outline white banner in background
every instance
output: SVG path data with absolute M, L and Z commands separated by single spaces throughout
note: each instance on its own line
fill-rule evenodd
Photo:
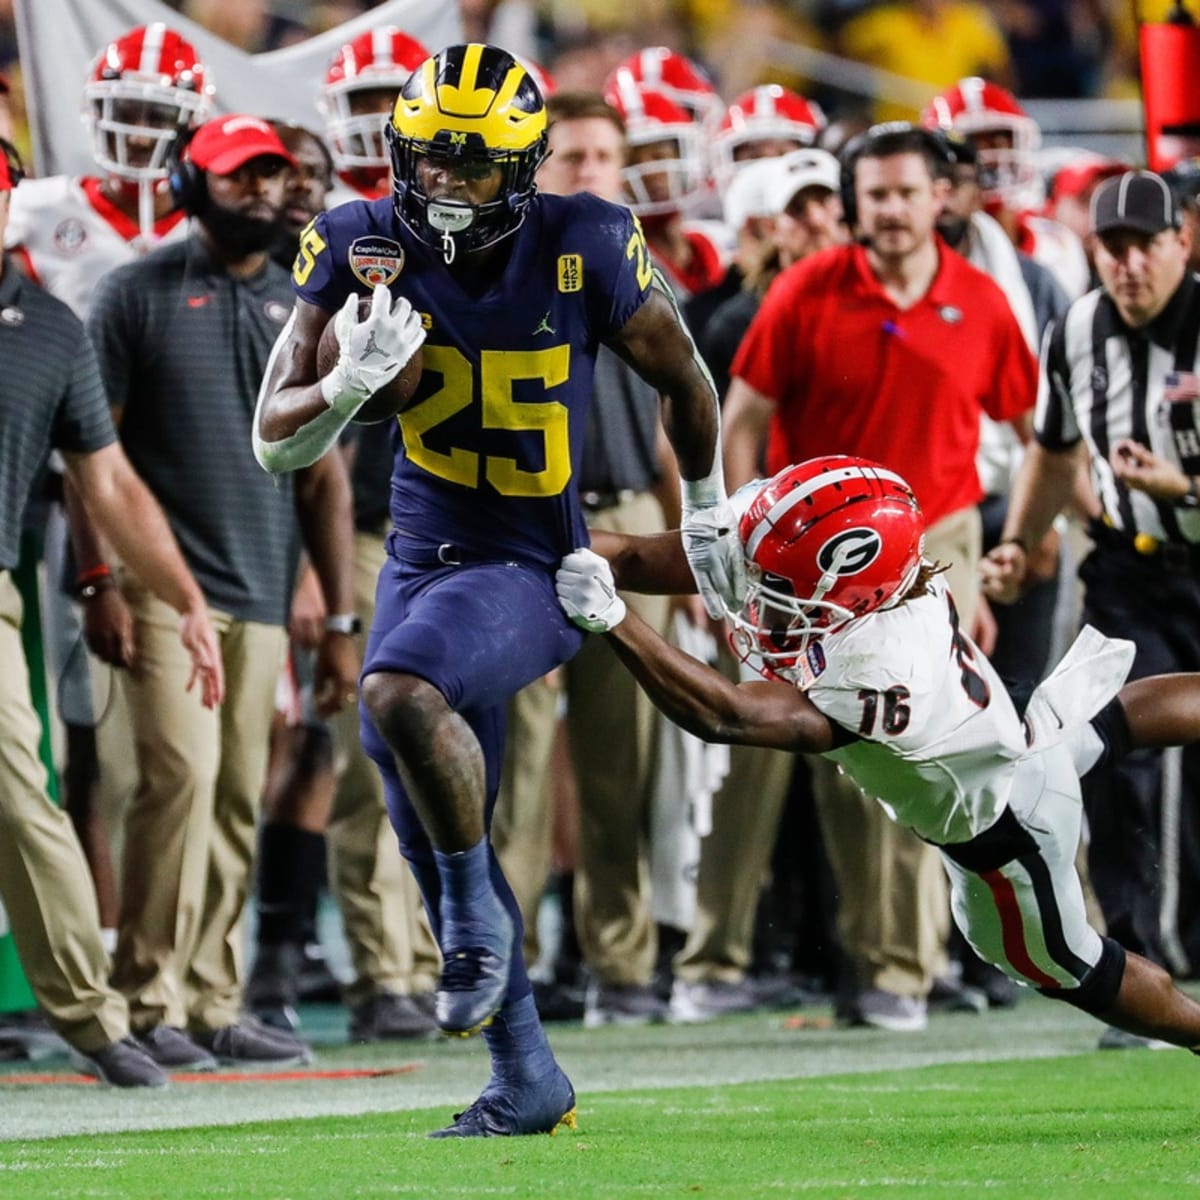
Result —
M 338 48 L 369 28 L 392 23 L 421 41 L 433 52 L 462 38 L 457 5 L 443 0 L 390 0 L 364 15 L 299 44 L 265 54 L 250 55 L 224 41 L 157 0 L 16 0 L 15 11 L 21 64 L 37 175 L 86 173 L 94 169 L 89 141 L 80 118 L 83 90 L 90 64 L 104 45 L 131 28 L 161 20 L 194 44 L 211 75 L 218 112 L 244 111 L 296 121 L 321 130 L 316 101 L 328 63 Z

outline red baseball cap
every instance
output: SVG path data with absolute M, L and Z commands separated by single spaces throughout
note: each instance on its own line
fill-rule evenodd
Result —
M 197 130 L 187 147 L 187 158 L 203 170 L 222 176 L 231 174 L 253 158 L 268 156 L 282 159 L 294 168 L 295 160 L 271 125 L 262 118 L 247 114 L 229 114 L 208 121 Z

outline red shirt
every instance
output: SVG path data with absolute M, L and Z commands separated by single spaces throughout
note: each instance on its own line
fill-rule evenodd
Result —
M 998 420 L 1012 420 L 1034 406 L 1038 369 L 1003 293 L 991 279 L 939 241 L 939 269 L 928 291 L 915 305 L 903 311 L 888 297 L 870 269 L 865 248 L 855 245 L 838 247 L 807 257 L 781 274 L 769 290 L 735 357 L 730 373 L 777 402 L 769 433 L 767 467 L 771 475 L 793 462 L 831 453 L 855 454 L 884 464 L 906 478 L 921 503 L 928 524 L 980 501 L 982 491 L 975 466 L 981 411 Z

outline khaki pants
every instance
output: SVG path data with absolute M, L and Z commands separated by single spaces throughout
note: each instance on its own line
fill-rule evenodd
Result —
M 924 997 L 935 977 L 945 969 L 945 945 L 949 930 L 948 884 L 938 851 L 908 830 L 895 825 L 877 801 L 865 795 L 828 760 L 812 759 L 812 787 L 823 838 L 838 890 L 838 930 L 843 950 L 856 971 L 858 987 L 883 989 L 899 996 Z M 978 511 L 973 506 L 948 516 L 926 532 L 926 558 L 951 564 L 947 576 L 964 630 L 970 627 L 979 595 L 978 568 L 983 545 Z
M 342 710 L 331 722 L 338 784 L 326 832 L 331 888 L 341 911 L 355 975 L 354 982 L 346 990 L 347 1003 L 354 1005 L 383 990 L 403 994 L 433 991 L 440 968 L 440 957 L 412 871 L 401 856 L 388 816 L 379 772 L 362 749 L 357 706 Z M 373 619 L 376 583 L 386 555 L 381 536 L 358 532 L 355 544 L 355 605 L 365 630 Z
M 18 955 L 32 989 L 56 1030 L 75 1047 L 88 1053 L 126 1035 L 129 1017 L 124 999 L 107 984 L 108 961 L 101 942 L 98 911 L 88 867 L 68 817 L 48 799 L 46 771 L 36 752 L 42 730 L 30 698 L 28 676 L 20 635 L 21 599 L 7 571 L 0 572 L 0 871 L 0 893 L 11 924 Z
M 575 877 L 575 920 L 584 960 L 604 984 L 648 984 L 657 954 L 656 932 L 650 909 L 647 840 L 658 714 L 604 639 L 592 636 L 561 672 L 567 694 L 567 723 L 580 807 L 579 854 Z M 510 705 L 505 764 L 492 832 L 493 844 L 528 925 L 533 920 L 545 884 L 549 862 L 552 789 L 545 786 L 558 700 L 543 681 L 526 688 Z M 623 533 L 648 534 L 664 530 L 661 507 L 652 493 L 641 493 L 629 501 L 594 515 L 595 526 Z M 660 633 L 666 629 L 669 604 L 665 597 L 625 594 L 626 604 Z
M 125 816 L 121 906 L 113 982 L 129 1000 L 132 1024 L 138 1031 L 159 1023 L 213 1029 L 234 1023 L 239 1017 L 244 966 L 244 916 L 253 860 L 277 678 L 287 643 L 284 627 L 236 620 L 221 612 L 210 613 L 220 641 L 226 681 L 226 699 L 216 711 L 203 708 L 197 689 L 186 691 L 192 663 L 179 638 L 177 613 L 131 580 L 125 590 L 135 622 L 138 667 L 120 676 L 133 724 L 140 782 Z
M 701 841 L 695 917 L 685 944 L 673 963 L 675 976 L 686 982 L 740 982 L 752 961 L 755 920 L 794 766 L 794 754 L 748 746 L 731 746 L 729 774 L 712 804 L 712 831 Z M 737 666 L 722 639 L 721 668 L 732 678 L 737 678 Z

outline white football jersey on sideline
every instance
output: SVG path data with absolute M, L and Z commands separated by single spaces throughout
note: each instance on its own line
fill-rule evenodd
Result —
M 1091 275 L 1085 249 L 1079 237 L 1065 225 L 1056 220 L 1030 212 L 1022 212 L 1019 219 L 1020 233 L 1018 247 L 1051 273 L 1072 302 L 1091 289 Z
M 893 818 L 933 843 L 964 843 L 993 824 L 1008 803 L 1017 760 L 1027 753 L 1025 731 L 1002 682 L 981 651 L 957 627 L 945 581 L 935 576 L 926 596 L 865 616 L 810 647 L 806 657 L 815 676 L 805 692 L 825 715 L 860 738 L 827 754 L 869 795 L 878 799 Z
M 99 278 L 106 272 L 132 261 L 161 241 L 186 236 L 188 223 L 182 212 L 173 212 L 155 223 L 156 240 L 149 244 L 141 237 L 137 222 L 114 206 L 100 191 L 100 180 L 95 177 L 70 177 L 61 175 L 25 180 L 11 193 L 9 221 L 5 237 L 6 248 L 22 251 L 36 281 L 86 321 Z

